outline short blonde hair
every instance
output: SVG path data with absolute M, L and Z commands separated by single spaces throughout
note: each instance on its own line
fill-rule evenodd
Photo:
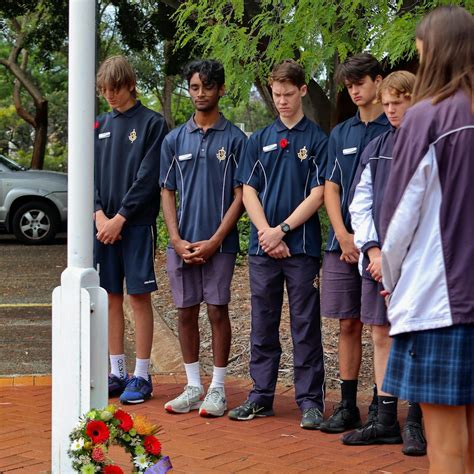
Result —
M 96 86 L 99 93 L 102 93 L 107 87 L 118 90 L 124 87 L 130 88 L 129 87 L 133 86 L 133 90 L 131 92 L 133 97 L 136 98 L 137 94 L 136 87 L 136 76 L 132 67 L 128 61 L 124 56 L 113 56 L 106 59 L 101 65 L 97 73 L 96 82 Z
M 413 92 L 415 80 L 415 75 L 411 72 L 402 70 L 393 72 L 384 78 L 377 90 L 376 97 L 376 102 L 380 103 L 382 98 L 382 93 L 387 91 L 398 97 L 402 96 L 410 99 Z

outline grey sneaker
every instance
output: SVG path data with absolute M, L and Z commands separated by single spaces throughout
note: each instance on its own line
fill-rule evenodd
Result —
M 203 389 L 200 387 L 186 385 L 183 393 L 174 399 L 165 403 L 164 407 L 168 412 L 173 413 L 187 413 L 192 410 L 196 410 L 200 408 L 204 397 Z
M 205 417 L 211 416 L 214 417 L 218 417 L 223 415 L 227 409 L 227 405 L 226 401 L 224 388 L 220 387 L 210 387 L 202 404 L 199 410 L 199 415 Z
M 306 429 L 316 430 L 320 429 L 320 426 L 323 421 L 323 416 L 320 410 L 315 407 L 304 409 L 300 425 L 301 428 Z
M 274 416 L 274 412 L 272 408 L 267 408 L 259 405 L 247 399 L 242 405 L 235 408 L 229 411 L 228 415 L 230 419 L 234 420 L 243 421 L 251 420 L 256 417 L 263 417 Z

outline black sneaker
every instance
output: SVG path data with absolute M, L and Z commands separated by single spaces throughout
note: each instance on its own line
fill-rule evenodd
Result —
M 272 408 L 266 408 L 248 400 L 246 400 L 242 405 L 235 408 L 229 411 L 228 414 L 229 418 L 233 420 L 244 421 L 251 420 L 256 417 L 261 417 L 274 416 L 274 412 Z
M 358 429 L 345 434 L 341 438 L 343 444 L 350 445 L 361 445 L 384 444 L 402 444 L 402 438 L 398 421 L 391 426 L 387 426 L 377 422 L 368 423 Z
M 312 407 L 303 410 L 303 413 L 300 425 L 300 427 L 304 429 L 317 430 L 319 429 L 321 424 L 323 421 L 323 416 L 320 410 L 316 407 Z
M 357 428 L 362 425 L 359 410 L 356 406 L 352 407 L 346 406 L 343 401 L 334 406 L 333 414 L 325 421 L 320 424 L 320 431 L 328 433 L 341 433 L 345 431 Z
M 410 456 L 421 456 L 426 455 L 426 449 L 427 445 L 426 440 L 424 436 L 423 431 L 421 424 L 414 422 L 407 422 L 403 428 L 402 432 L 403 446 L 402 450 L 403 454 Z

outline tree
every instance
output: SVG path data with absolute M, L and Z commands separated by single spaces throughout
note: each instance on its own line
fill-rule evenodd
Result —
M 34 129 L 34 140 L 31 167 L 35 169 L 42 169 L 47 139 L 48 117 L 48 102 L 41 90 L 38 79 L 32 75 L 29 60 L 32 55 L 40 58 L 46 68 L 51 65 L 52 57 L 52 52 L 57 51 L 64 45 L 64 33 L 67 29 L 67 2 L 63 0 L 59 1 L 20 1 L 4 0 L 0 6 L 1 20 L 2 41 L 10 45 L 9 55 L 0 56 L 0 64 L 5 67 L 14 79 L 13 94 L 13 102 L 18 115 Z M 26 91 L 32 103 L 33 113 L 26 104 L 26 100 L 22 90 Z
M 178 48 L 191 42 L 202 48 L 205 54 L 220 59 L 226 67 L 228 88 L 239 100 L 246 100 L 254 83 L 257 87 L 268 106 L 272 110 L 271 96 L 264 84 L 273 65 L 283 59 L 289 57 L 297 59 L 304 67 L 307 73 L 309 88 L 308 98 L 305 102 L 305 112 L 327 130 L 335 123 L 337 86 L 333 74 L 338 63 L 352 53 L 369 50 L 380 59 L 388 57 L 387 63 L 392 67 L 401 61 L 411 60 L 415 53 L 413 37 L 416 23 L 425 12 L 437 5 L 441 1 L 395 0 L 280 0 L 210 0 L 173 2 L 163 0 L 178 7 L 175 16 L 178 28 Z M 464 3 L 454 0 L 449 3 Z

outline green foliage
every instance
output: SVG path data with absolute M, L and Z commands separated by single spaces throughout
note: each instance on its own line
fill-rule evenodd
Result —
M 219 0 L 184 0 L 176 13 L 178 47 L 193 43 L 203 50 L 204 55 L 220 59 L 226 68 L 227 84 L 230 96 L 246 102 L 255 79 L 265 79 L 274 64 L 288 57 L 297 59 L 305 68 L 308 78 L 315 78 L 324 90 L 328 91 L 336 55 L 342 62 L 349 54 L 369 50 L 380 59 L 388 55 L 389 61 L 393 64 L 402 59 L 412 58 L 414 51 L 414 27 L 423 14 L 440 4 L 449 2 L 445 0 L 426 0 L 419 2 L 410 2 L 410 8 L 402 9 L 406 2 L 399 0 L 341 0 L 337 2 L 330 0 Z M 454 4 L 468 4 L 460 0 L 449 0 Z

